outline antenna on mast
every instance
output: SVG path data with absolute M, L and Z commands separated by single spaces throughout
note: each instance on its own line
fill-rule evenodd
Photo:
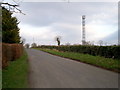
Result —
M 85 29 L 85 18 L 86 18 L 84 14 L 82 17 L 82 45 L 85 45 L 86 44 L 86 40 Z

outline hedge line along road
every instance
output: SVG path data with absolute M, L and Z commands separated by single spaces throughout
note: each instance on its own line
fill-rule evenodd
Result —
M 86 64 L 78 62 L 73 60 L 67 59 L 53 55 L 46 53 L 45 52 L 33 49 L 26 49 L 27 52 L 29 57 L 29 87 L 32 88 L 118 88 L 118 73 L 117 73 L 110 71 L 99 68 Z

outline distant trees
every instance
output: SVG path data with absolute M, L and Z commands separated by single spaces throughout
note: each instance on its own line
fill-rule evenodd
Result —
M 21 44 L 25 44 L 25 40 L 26 42 L 25 38 L 21 38 L 20 41 Z
M 67 46 L 71 46 L 70 45 L 69 41 L 68 43 L 66 43 Z
M 101 40 L 99 40 L 98 43 L 101 47 L 103 45 L 103 41 Z
M 25 43 L 25 48 L 29 48 L 30 46 L 31 45 L 27 43 L 26 45 Z
M 2 7 L 2 42 L 7 43 L 20 43 L 19 29 L 18 26 L 19 23 L 16 17 L 12 17 L 13 12 L 12 14 L 11 11 L 7 10 L 6 8 Z
M 86 44 L 84 45 L 89 45 L 93 46 L 94 45 L 94 41 L 88 41 L 84 43 Z
M 36 43 L 32 43 L 31 46 L 33 48 L 37 47 L 37 44 Z

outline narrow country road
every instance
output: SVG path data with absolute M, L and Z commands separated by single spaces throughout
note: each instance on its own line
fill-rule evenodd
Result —
M 29 87 L 32 88 L 118 88 L 118 74 L 111 71 L 109 71 L 92 66 L 87 64 L 81 63 L 76 61 L 63 58 L 46 53 L 42 51 L 31 49 L 26 49 L 27 52 L 29 57 L 29 63 L 30 67 L 29 76 Z

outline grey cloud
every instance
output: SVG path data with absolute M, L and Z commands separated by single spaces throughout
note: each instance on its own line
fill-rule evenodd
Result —
M 112 43 L 117 44 L 118 42 L 118 30 L 117 30 L 111 34 L 107 36 L 102 39 L 104 42 L 107 42 L 111 44 Z
M 110 7 L 112 6 L 110 5 L 116 6 L 112 3 L 80 3 L 82 2 L 78 3 L 44 3 L 38 2 L 40 3 L 35 2 L 33 4 L 33 2 L 31 3 L 27 2 L 25 3 L 26 2 L 22 3 L 20 8 L 27 14 L 24 16 L 19 16 L 19 20 L 21 20 L 21 22 L 36 26 L 47 26 L 52 24 L 53 23 L 64 22 L 69 23 L 67 22 L 72 23 L 80 24 L 81 22 L 81 17 L 84 13 L 87 17 L 87 23 L 91 22 L 93 20 L 91 19 L 96 19 L 96 18 L 92 18 L 93 13 L 94 14 L 98 14 L 100 13 L 109 12 L 106 10 L 105 12 L 104 9 L 106 9 L 101 7 L 105 7 L 105 6 L 109 8 Z M 111 20 L 110 18 L 109 22 L 109 24 Z M 108 20 L 104 21 L 107 22 L 107 21 Z
M 117 11 L 115 11 L 117 7 L 116 5 L 118 4 L 114 3 L 94 3 L 81 3 L 83 2 L 77 3 L 40 3 L 42 2 L 37 3 L 23 2 L 20 7 L 25 14 L 26 12 L 26 15 L 17 15 L 18 18 L 21 22 L 21 27 L 23 24 L 27 24 L 30 25 L 34 27 L 44 27 L 49 26 L 52 28 L 52 32 L 57 32 L 57 34 L 62 36 L 62 43 L 64 44 L 68 42 L 73 44 L 74 43 L 80 43 L 81 41 L 81 17 L 82 15 L 86 15 L 86 25 L 94 21 L 101 20 L 99 21 L 105 22 L 101 24 L 114 25 L 117 25 L 117 21 L 116 23 L 117 17 Z M 53 39 L 52 37 L 52 39 L 44 40 L 41 39 L 37 40 L 36 41 L 41 44 L 55 43 Z M 55 26 L 54 24 L 64 24 L 62 23 L 67 23 L 67 24 L 72 26 L 76 25 L 76 26 L 80 25 L 80 28 L 74 28 L 76 27 L 70 28 L 72 27 L 58 26 L 57 25 Z M 106 41 L 110 41 L 110 39 L 116 40 L 115 39 L 115 37 L 112 37 L 112 35 L 106 37 Z M 26 37 L 28 42 L 32 42 L 32 38 L 29 38 L 29 36 L 24 36 Z M 104 18 L 104 14 L 106 14 L 111 17 L 108 17 Z M 95 24 L 99 24 L 101 23 L 93 23 Z
M 57 31 L 57 35 L 60 35 L 61 36 L 61 40 L 63 44 L 67 43 L 68 42 L 72 44 L 77 43 L 79 43 L 80 45 L 81 39 L 81 27 L 78 25 L 73 25 L 73 26 L 70 24 L 67 25 L 69 26 L 65 25 L 66 26 L 62 25 L 54 25 L 52 31 L 53 29 L 53 32 Z M 75 28 L 76 27 L 78 28 Z

